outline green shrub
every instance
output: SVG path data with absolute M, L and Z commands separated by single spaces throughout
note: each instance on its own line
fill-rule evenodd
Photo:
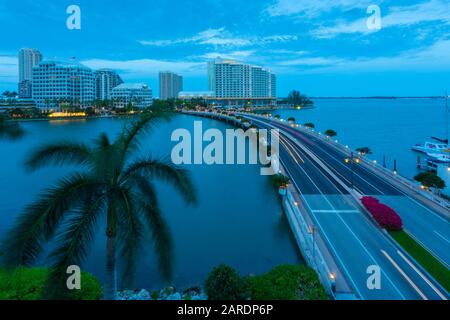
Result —
M 209 300 L 245 300 L 249 298 L 249 293 L 247 281 L 239 275 L 237 271 L 229 266 L 223 264 L 214 268 L 208 276 L 205 285 L 205 289 Z
M 29 268 L 21 267 L 16 269 L 10 270 L 0 269 L 0 300 L 39 300 L 43 299 L 44 292 L 46 285 L 47 278 L 49 273 L 49 269 L 43 268 Z M 96 278 L 90 274 L 82 271 L 81 278 L 81 289 L 72 291 L 69 298 L 73 300 L 99 300 L 102 296 L 102 289 L 100 284 Z
M 152 300 L 157 300 L 159 297 L 159 291 L 152 291 L 151 296 Z
M 250 287 L 252 300 L 325 300 L 329 298 L 319 280 L 317 275 L 312 269 L 305 266 L 297 265 L 282 265 L 265 274 L 258 276 L 249 277 L 248 282 Z
M 271 179 L 274 186 L 278 188 L 282 187 L 286 188 L 288 186 L 290 182 L 290 178 L 280 173 L 273 175 Z

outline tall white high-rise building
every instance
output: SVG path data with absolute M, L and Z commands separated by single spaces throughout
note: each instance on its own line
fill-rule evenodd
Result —
M 113 70 L 109 69 L 100 69 L 95 72 L 96 98 L 100 100 L 111 100 L 111 92 L 113 88 L 123 83 L 123 81 L 119 75 Z
M 92 106 L 95 96 L 95 79 L 94 72 L 89 68 L 75 61 L 69 61 L 65 62 L 59 61 L 48 60 L 43 61 L 33 68 L 32 85 L 32 97 L 38 107 L 48 109 L 60 109 L 62 105 L 69 105 L 75 107 L 84 108 Z
M 39 50 L 35 49 L 28 48 L 24 48 L 19 50 L 18 57 L 19 63 L 18 67 L 19 71 L 19 80 L 18 89 L 20 98 L 32 98 L 32 73 L 33 67 L 39 64 L 42 59 L 42 55 Z
M 173 99 L 177 98 L 179 93 L 183 90 L 183 77 L 175 73 L 169 71 L 159 72 L 159 77 L 160 99 L 166 100 L 167 99 Z
M 269 70 L 262 67 L 238 62 L 231 60 L 213 60 L 208 63 L 208 82 L 209 90 L 214 92 L 216 102 L 226 105 L 237 105 L 242 106 L 250 104 L 253 105 L 273 105 L 276 101 L 276 75 Z

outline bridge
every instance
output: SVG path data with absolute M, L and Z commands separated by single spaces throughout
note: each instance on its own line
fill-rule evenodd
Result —
M 249 126 L 248 122 L 260 128 L 271 129 L 279 129 L 280 143 L 280 159 L 284 172 L 291 178 L 292 184 L 291 189 L 285 201 L 285 206 L 292 229 L 302 252 L 309 257 L 314 250 L 314 258 L 306 257 L 310 264 L 321 276 L 322 283 L 331 283 L 325 279 L 327 272 L 333 276 L 331 289 L 337 298 L 341 292 L 359 299 L 404 299 L 445 300 L 449 298 L 449 293 L 441 286 L 383 230 L 372 220 L 358 200 L 363 195 L 372 195 L 395 209 L 401 215 L 406 231 L 448 268 L 450 260 L 450 228 L 446 204 L 424 195 L 406 180 L 368 160 L 361 161 L 358 165 L 350 166 L 344 162 L 350 155 L 350 149 L 313 131 L 280 120 L 241 112 L 240 116 L 248 121 L 243 127 Z M 381 269 L 381 288 L 375 289 L 367 285 L 368 269 L 375 266 Z M 216 113 L 198 112 L 194 114 L 233 122 L 242 125 L 242 121 L 237 121 L 235 117 Z M 308 246 L 307 238 L 311 238 L 314 243 Z M 320 259 L 315 257 L 319 253 Z

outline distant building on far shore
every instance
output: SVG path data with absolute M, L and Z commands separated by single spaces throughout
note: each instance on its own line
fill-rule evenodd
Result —
M 183 91 L 178 94 L 178 98 L 184 100 L 201 99 L 205 99 L 205 100 L 214 98 L 214 92 L 210 91 Z
M 95 98 L 95 83 L 94 72 L 89 68 L 73 60 L 67 61 L 45 60 L 33 67 L 32 78 L 32 97 L 38 107 L 48 110 L 51 109 L 61 109 L 64 104 L 71 107 L 85 108 L 91 106 Z
M 39 64 L 42 59 L 42 55 L 39 50 L 35 49 L 28 48 L 24 48 L 19 50 L 18 57 L 19 81 L 18 86 L 18 93 L 20 98 L 32 98 L 32 73 L 33 67 Z
M 264 106 L 276 104 L 276 75 L 268 69 L 258 66 L 238 62 L 231 60 L 223 60 L 219 59 L 208 62 L 208 89 L 214 92 L 216 104 L 226 106 Z
M 119 75 L 115 71 L 111 69 L 100 69 L 95 72 L 95 83 L 96 99 L 101 100 L 107 100 L 111 99 L 111 92 L 113 88 L 123 83 L 123 81 Z
M 138 108 L 143 108 L 151 106 L 153 102 L 152 90 L 146 84 L 136 83 L 123 83 L 111 89 L 111 98 L 115 107 L 121 108 L 125 108 L 131 103 L 132 106 Z
M 183 77 L 175 73 L 169 71 L 159 72 L 159 87 L 160 91 L 159 93 L 160 99 L 164 100 L 169 99 L 173 99 L 177 98 L 179 93 L 183 90 Z

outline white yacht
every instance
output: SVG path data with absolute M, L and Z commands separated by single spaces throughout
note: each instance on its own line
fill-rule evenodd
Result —
M 432 154 L 437 155 L 450 155 L 450 148 L 448 144 L 444 143 L 425 142 L 424 144 L 418 144 L 412 147 L 412 150 L 419 152 L 424 153 L 428 155 Z

